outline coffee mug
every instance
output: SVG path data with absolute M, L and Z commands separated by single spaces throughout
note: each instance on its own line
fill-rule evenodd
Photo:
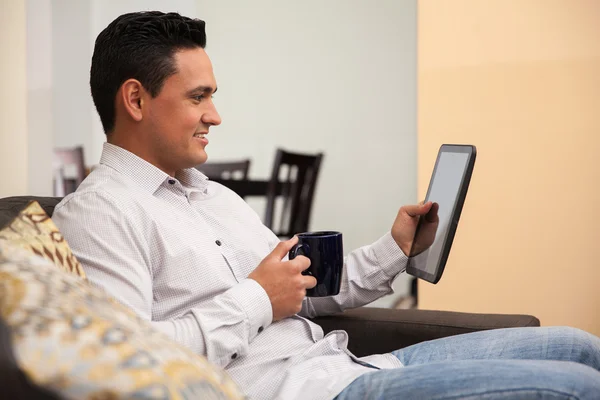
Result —
M 289 255 L 290 260 L 294 259 L 297 255 L 303 255 L 310 259 L 311 265 L 307 270 L 303 271 L 303 275 L 310 275 L 316 278 L 317 284 L 314 288 L 308 289 L 306 295 L 309 297 L 324 297 L 337 295 L 340 291 L 343 266 L 343 252 L 342 235 L 340 232 L 328 231 L 322 231 L 318 232 L 309 232 L 298 234 L 298 243 L 290 250 Z

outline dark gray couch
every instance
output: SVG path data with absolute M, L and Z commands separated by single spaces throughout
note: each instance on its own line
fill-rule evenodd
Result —
M 528 315 L 481 314 L 440 311 L 418 310 L 400 310 L 363 307 L 348 311 L 336 315 L 316 318 L 315 322 L 322 326 L 326 333 L 332 330 L 341 329 L 347 331 L 350 338 L 349 347 L 352 352 L 359 356 L 371 354 L 388 352 L 424 341 L 465 333 L 499 328 L 516 327 L 539 326 L 540 322 L 536 317 Z M 14 218 L 18 213 L 30 200 L 37 200 L 47 213 L 51 216 L 54 208 L 61 198 L 47 197 L 18 196 L 0 199 L 0 227 L 4 226 Z

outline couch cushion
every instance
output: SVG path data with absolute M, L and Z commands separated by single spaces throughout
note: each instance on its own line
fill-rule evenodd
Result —
M 206 359 L 195 354 L 187 348 L 176 343 L 156 330 L 146 321 L 136 316 L 132 311 L 113 300 L 101 290 L 93 287 L 85 280 L 60 270 L 47 260 L 0 240 L 0 315 L 13 331 L 14 352 L 20 367 L 35 384 L 68 398 L 87 399 L 155 398 L 160 399 L 178 398 L 219 399 L 242 399 L 241 395 L 233 382 L 222 370 L 211 365 Z
M 19 213 L 22 210 L 32 201 L 37 201 L 48 215 L 52 216 L 55 206 L 63 199 L 60 197 L 47 197 L 25 196 L 15 196 L 13 197 L 8 197 L 0 199 L 0 228 L 2 228 L 15 218 Z
M 20 370 L 12 348 L 12 332 L 1 317 L 0 319 L 0 387 L 2 390 L 2 398 L 9 399 L 25 399 L 48 400 L 61 400 L 56 396 L 45 388 L 41 388 L 31 382 L 25 374 Z
M 50 218 L 37 201 L 32 201 L 24 208 L 17 215 L 4 229 L 0 230 L 0 241 L 8 241 L 19 247 L 32 252 L 51 261 L 61 269 L 79 276 L 85 278 L 85 274 L 81 265 L 72 252 L 65 239 Z

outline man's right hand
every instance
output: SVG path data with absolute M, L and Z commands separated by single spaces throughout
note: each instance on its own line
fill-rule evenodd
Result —
M 302 302 L 306 294 L 306 290 L 314 287 L 317 283 L 315 277 L 302 275 L 302 271 L 306 270 L 310 265 L 310 260 L 304 256 L 298 256 L 289 261 L 281 261 L 298 241 L 298 239 L 295 235 L 293 238 L 279 243 L 275 248 L 259 265 L 248 277 L 258 282 L 263 288 L 267 294 L 272 305 L 273 313 L 273 322 L 296 314 L 302 309 Z

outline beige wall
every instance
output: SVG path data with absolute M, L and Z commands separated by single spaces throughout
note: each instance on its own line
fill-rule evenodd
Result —
M 27 91 L 26 72 L 26 35 L 25 0 L 0 0 L 0 54 L 2 58 L 0 65 L 0 172 L 0 197 L 27 193 L 28 182 L 27 177 L 27 134 L 26 95 Z
M 499 313 L 526 313 L 538 316 L 544 325 L 572 325 L 600 335 L 600 25 L 600 0 L 456 0 L 448 1 L 420 0 L 418 14 L 418 77 L 419 195 L 424 197 L 438 147 L 442 143 L 472 143 L 478 147 L 478 156 L 470 189 L 445 274 L 437 285 L 420 282 L 420 308 Z

